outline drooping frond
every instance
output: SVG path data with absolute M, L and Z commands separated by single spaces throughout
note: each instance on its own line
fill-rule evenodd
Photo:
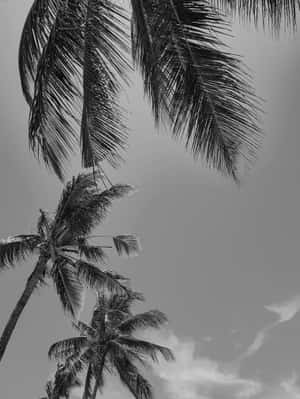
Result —
M 152 388 L 151 384 L 141 375 L 135 365 L 131 362 L 130 362 L 128 358 L 124 357 L 114 357 L 114 365 L 117 370 L 119 375 L 122 382 L 130 391 L 136 399 L 152 399 L 153 395 Z
M 254 0 L 250 1 L 236 0 L 213 0 L 212 4 L 213 4 L 220 10 L 226 13 L 234 16 L 238 15 L 242 20 L 255 24 L 255 26 L 262 24 L 263 28 L 267 28 L 277 35 L 280 33 L 281 28 L 288 29 L 295 31 L 297 27 L 297 16 L 300 4 L 298 0 Z
M 247 74 L 243 72 L 243 67 L 237 58 L 225 52 L 217 35 L 226 28 L 225 23 L 212 6 L 201 0 L 131 0 L 133 13 L 132 36 L 135 62 L 140 66 L 143 75 L 145 90 L 151 98 L 153 108 L 158 114 L 157 119 L 167 116 L 172 126 L 173 136 L 184 140 L 186 148 L 190 150 L 196 159 L 200 154 L 209 165 L 237 179 L 237 165 L 241 156 L 249 163 L 255 157 L 259 144 L 260 130 L 257 123 L 257 101 L 252 92 Z
M 59 364 L 54 378 L 53 390 L 52 399 L 69 398 L 70 391 L 75 388 L 81 386 L 81 382 L 77 375 L 74 374 L 72 370 L 69 369 L 67 361 L 65 364 Z
M 57 9 L 58 0 L 34 0 L 34 1 L 28 13 L 21 36 L 19 48 L 19 70 L 22 89 L 25 99 L 30 106 L 32 102 L 34 81 L 36 77 L 37 64 L 41 56 L 43 48 L 47 42 Z
M 80 27 L 83 21 L 84 12 L 83 7 L 84 2 L 76 0 L 61 0 L 47 43 L 44 48 L 37 67 L 37 72 L 35 81 L 34 96 L 31 107 L 29 127 L 29 139 L 30 147 L 38 158 L 42 158 L 46 165 L 55 172 L 62 181 L 64 174 L 63 165 L 73 150 L 76 143 L 76 121 L 78 126 L 76 106 L 80 97 L 80 92 L 78 88 L 78 81 L 80 81 L 80 66 L 82 62 L 82 43 L 83 37 Z
M 116 249 L 119 255 L 123 255 L 124 254 L 128 256 L 134 256 L 138 254 L 140 252 L 141 248 L 138 237 L 137 237 L 133 235 L 119 235 L 113 237 L 113 241 Z
M 20 261 L 21 259 L 25 259 L 29 254 L 33 253 L 41 241 L 39 235 L 19 235 L 11 237 L 4 240 L 0 240 L 0 270 L 6 267 L 10 266 L 14 266 L 16 262 Z
M 64 310 L 68 312 L 75 318 L 82 305 L 83 286 L 78 276 L 76 268 L 65 258 L 59 257 L 55 262 L 52 268 L 51 273 L 52 278 L 58 295 L 63 306 Z
M 118 163 L 127 138 L 125 127 L 122 122 L 121 113 L 117 101 L 120 77 L 124 78 L 128 64 L 124 53 L 128 51 L 127 33 L 123 26 L 126 21 L 124 10 L 109 0 L 88 0 L 86 19 L 85 24 L 83 74 L 83 92 L 84 96 L 81 127 L 81 138 L 82 160 L 84 167 L 95 167 L 100 162 L 106 160 L 114 166 Z
M 79 355 L 81 351 L 87 347 L 88 342 L 86 337 L 75 337 L 67 339 L 52 344 L 48 351 L 48 355 L 50 359 L 61 360 L 65 361 L 66 360 L 72 355 L 77 354 Z
M 135 332 L 137 329 L 152 328 L 159 328 L 163 324 L 167 322 L 167 318 L 166 315 L 158 310 L 153 310 L 135 315 L 120 323 L 117 328 L 123 333 L 128 334 Z
M 115 274 L 111 272 L 101 270 L 96 266 L 90 263 L 86 262 L 80 260 L 76 262 L 76 266 L 79 279 L 85 283 L 89 288 L 96 289 L 100 289 L 104 287 L 107 287 L 109 291 L 122 292 L 126 291 L 126 287 L 120 282 L 126 279 L 118 274 Z
M 106 264 L 107 260 L 107 256 L 103 248 L 100 246 L 89 245 L 88 241 L 83 238 L 79 238 L 78 241 L 78 246 L 80 253 L 80 255 L 85 257 L 88 261 L 93 261 L 97 262 L 98 261 L 102 263 L 102 264 Z
M 118 343 L 130 349 L 142 354 L 150 357 L 154 361 L 158 363 L 159 359 L 158 355 L 162 355 L 163 358 L 168 361 L 174 360 L 174 356 L 172 352 L 169 348 L 150 342 L 143 340 L 137 339 L 133 337 L 129 336 L 122 336 L 118 337 Z

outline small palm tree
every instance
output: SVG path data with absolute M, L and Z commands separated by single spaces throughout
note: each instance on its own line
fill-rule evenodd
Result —
M 236 178 L 239 159 L 243 158 L 248 162 L 255 158 L 260 141 L 260 129 L 257 120 L 258 108 L 248 75 L 239 59 L 226 51 L 219 37 L 220 33 L 228 30 L 228 25 L 214 5 L 202 0 L 129 0 L 131 14 L 130 19 L 118 0 L 34 0 L 24 25 L 19 48 L 19 68 L 23 92 L 30 107 L 29 130 L 29 141 L 31 149 L 63 180 L 64 166 L 80 137 L 83 167 L 94 167 L 105 160 L 114 166 L 118 164 L 126 145 L 127 135 L 118 101 L 120 89 L 128 82 L 128 72 L 130 65 L 128 58 L 129 41 L 127 29 L 131 25 L 131 46 L 134 64 L 140 69 L 144 83 L 144 91 L 150 99 L 156 123 L 165 121 L 170 125 L 173 137 L 182 140 L 195 158 L 202 156 L 210 166 Z M 265 13 L 275 13 L 274 9 L 289 11 L 284 2 L 277 0 L 267 0 L 275 6 L 264 9 Z M 236 5 L 246 3 L 241 0 L 220 0 L 220 2 Z M 252 9 L 253 0 L 247 8 Z
M 112 373 L 116 371 L 122 382 L 137 399 L 150 399 L 152 395 L 152 389 L 150 384 L 140 373 L 136 363 L 146 365 L 147 357 L 158 362 L 158 354 L 162 355 L 167 360 L 173 360 L 173 355 L 170 349 L 142 339 L 136 338 L 134 334 L 138 331 L 145 328 L 158 328 L 168 320 L 163 313 L 157 310 L 153 310 L 135 315 L 130 312 L 131 303 L 142 298 L 134 294 L 126 294 L 120 295 L 103 291 L 98 294 L 97 302 L 90 325 L 81 322 L 77 323 L 76 328 L 80 332 L 80 336 L 62 340 L 52 345 L 49 350 L 49 357 L 62 360 L 75 359 L 83 364 L 87 369 L 83 399 L 95 399 L 97 392 L 103 387 L 103 375 L 105 370 Z
M 45 388 L 47 396 L 40 398 L 43 399 L 69 399 L 70 395 L 70 391 L 73 389 L 81 386 L 81 382 L 77 376 L 69 369 L 67 364 L 58 363 L 57 370 L 54 376 L 53 380 L 48 381 Z
M 52 218 L 48 213 L 41 210 L 37 225 L 37 230 L 36 234 L 14 236 L 0 242 L 0 269 L 5 269 L 32 254 L 39 255 L 33 271 L 28 279 L 24 290 L 12 313 L 0 339 L 0 362 L 19 318 L 34 290 L 46 280 L 51 279 L 64 309 L 75 318 L 82 304 L 82 296 L 84 284 L 93 288 L 103 284 L 112 289 L 127 289 L 121 284 L 122 276 L 106 271 L 100 270 L 92 261 L 105 263 L 106 257 L 105 249 L 113 246 L 92 245 L 89 240 L 91 230 L 103 221 L 108 212 L 113 200 L 123 197 L 132 191 L 132 187 L 127 185 L 115 185 L 100 192 L 96 184 L 97 175 L 91 173 L 81 174 L 68 183 L 64 189 L 56 211 Z M 119 254 L 129 254 L 138 252 L 138 242 L 136 237 L 132 235 L 122 235 L 112 237 L 112 243 Z

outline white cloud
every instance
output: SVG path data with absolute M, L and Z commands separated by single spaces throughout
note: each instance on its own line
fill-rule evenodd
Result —
M 209 399 L 220 395 L 220 397 L 241 398 L 246 399 L 255 396 L 261 391 L 262 387 L 260 382 L 250 379 L 242 378 L 236 370 L 230 370 L 224 365 L 213 360 L 198 355 L 196 349 L 196 343 L 191 340 L 187 340 L 179 339 L 173 332 L 163 336 L 156 335 L 150 337 L 156 342 L 172 349 L 176 359 L 174 362 L 170 362 L 162 361 L 153 367 L 154 374 L 161 378 L 164 383 L 165 388 L 170 398 L 177 399 Z
M 265 309 L 278 315 L 278 319 L 277 323 L 280 323 L 289 321 L 293 319 L 300 310 L 300 296 L 296 296 L 290 300 L 279 304 L 274 304 L 267 306 L 265 306 Z
M 277 320 L 274 322 L 269 324 L 259 331 L 256 335 L 253 342 L 251 344 L 242 355 L 238 358 L 237 362 L 240 362 L 244 359 L 254 355 L 262 346 L 265 342 L 271 330 L 276 327 L 280 324 L 292 320 L 297 314 L 300 310 L 300 296 L 296 296 L 290 300 L 277 304 L 273 304 L 263 307 L 267 310 L 277 315 Z
M 298 377 L 296 374 L 297 373 L 293 373 L 291 377 L 281 382 L 280 386 L 291 398 L 296 399 L 300 399 L 300 387 L 297 385 Z

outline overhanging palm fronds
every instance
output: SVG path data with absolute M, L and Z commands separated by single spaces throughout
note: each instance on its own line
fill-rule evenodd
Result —
M 247 76 L 238 58 L 225 52 L 217 35 L 228 28 L 215 9 L 205 2 L 198 0 L 173 0 L 159 1 L 131 0 L 133 12 L 132 37 L 135 62 L 141 67 L 146 91 L 150 96 L 155 112 L 160 112 L 157 119 L 166 115 L 171 123 L 174 137 L 183 139 L 187 148 L 191 150 L 196 159 L 201 154 L 209 165 L 237 179 L 237 164 L 240 156 L 251 162 L 258 149 L 260 133 L 257 122 L 257 102 L 252 92 Z
M 221 10 L 226 13 L 234 16 L 237 15 L 244 21 L 253 22 L 257 27 L 261 22 L 263 28 L 267 28 L 277 35 L 279 34 L 281 28 L 288 29 L 295 31 L 297 26 L 297 12 L 298 14 L 300 4 L 298 0 L 254 0 L 250 1 L 238 0 L 213 0 L 213 4 L 217 6 Z
M 80 27 L 84 20 L 84 10 L 80 2 L 76 0 L 60 0 L 58 10 L 49 37 L 38 63 L 34 92 L 34 97 L 31 108 L 29 127 L 29 145 L 37 157 L 42 157 L 46 165 L 54 171 L 62 181 L 64 174 L 63 163 L 68 159 L 70 152 L 74 151 L 74 146 L 76 142 L 76 121 L 78 125 L 76 106 L 81 93 L 77 86 L 80 79 L 80 67 L 83 57 L 82 47 L 83 37 Z
M 34 0 L 34 1 L 27 15 L 21 36 L 19 48 L 19 71 L 23 93 L 28 104 L 31 106 L 33 94 L 34 81 L 36 77 L 36 73 L 37 65 L 42 53 L 42 51 L 49 37 L 50 31 L 56 16 L 58 0 Z
M 127 137 L 126 130 L 121 121 L 121 111 L 117 102 L 117 98 L 121 80 L 126 80 L 126 72 L 128 65 L 125 55 L 128 50 L 128 40 L 124 24 L 126 20 L 124 11 L 108 0 L 97 1 L 93 0 L 56 0 L 58 3 L 56 17 L 52 23 L 50 33 L 39 59 L 35 81 L 34 96 L 31 107 L 29 130 L 29 140 L 31 148 L 38 157 L 42 157 L 46 165 L 55 172 L 60 179 L 64 179 L 64 165 L 79 139 L 78 129 L 81 123 L 81 138 L 82 160 L 84 167 L 95 166 L 105 159 L 115 167 L 120 159 L 120 152 L 124 147 Z M 24 58 L 34 50 L 23 45 Z M 34 43 L 31 36 L 27 41 L 33 49 Z
M 87 11 L 85 25 L 83 70 L 83 92 L 84 96 L 81 127 L 81 137 L 82 159 L 84 167 L 94 167 L 103 160 L 107 160 L 113 165 L 117 165 L 120 158 L 120 153 L 124 148 L 127 138 L 126 129 L 122 122 L 120 109 L 116 101 L 119 90 L 120 77 L 125 78 L 125 73 L 129 66 L 124 54 L 128 52 L 128 44 L 127 35 L 124 25 L 126 18 L 123 9 L 109 0 L 88 0 Z

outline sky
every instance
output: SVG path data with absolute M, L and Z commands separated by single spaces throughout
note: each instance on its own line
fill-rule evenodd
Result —
M 125 165 L 111 174 L 113 181 L 134 185 L 138 190 L 136 194 L 115 204 L 110 215 L 99 230 L 108 233 L 138 233 L 143 249 L 139 257 L 129 259 L 119 258 L 111 253 L 111 268 L 130 276 L 133 288 L 143 292 L 148 301 L 137 310 L 159 308 L 169 316 L 169 326 L 160 333 L 149 331 L 145 337 L 172 347 L 177 359 L 171 364 L 162 363 L 152 368 L 152 379 L 158 397 L 164 399 L 249 399 L 300 399 L 300 364 L 299 347 L 300 325 L 300 284 L 299 251 L 300 221 L 299 202 L 300 194 L 299 123 L 300 81 L 299 77 L 300 53 L 300 34 L 291 35 L 284 32 L 278 41 L 261 31 L 234 23 L 232 49 L 241 56 L 252 71 L 256 92 L 265 99 L 262 123 L 265 135 L 256 165 L 243 179 L 240 187 L 214 172 L 206 169 L 204 164 L 194 162 L 179 143 L 172 141 L 166 129 L 158 133 L 155 129 L 149 105 L 143 98 L 141 80 L 135 73 L 132 77 L 132 86 L 123 96 L 123 102 L 129 111 L 130 144 Z M 27 137 L 28 110 L 22 97 L 17 69 L 17 49 L 23 22 L 30 4 L 29 0 L 0 0 L 0 154 L 0 237 L 34 232 L 39 208 L 54 210 L 63 186 L 29 153 Z M 38 398 L 42 396 L 45 383 L 56 365 L 47 360 L 47 350 L 53 342 L 73 334 L 70 321 L 65 317 L 51 284 L 32 297 L 19 323 L 0 368 L 1 399 Z M 34 258 L 0 275 L 0 326 L 2 330 L 34 265 Z M 130 397 L 116 380 L 109 381 L 103 395 L 108 399 Z M 82 314 L 83 320 L 89 320 L 93 297 L 87 295 L 87 305 Z M 79 161 L 75 160 L 68 176 L 79 172 Z M 75 391 L 74 398 L 81 394 Z

